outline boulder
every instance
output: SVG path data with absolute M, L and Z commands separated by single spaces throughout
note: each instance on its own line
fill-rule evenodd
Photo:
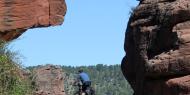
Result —
M 35 94 L 33 95 L 65 95 L 64 84 L 64 76 L 63 76 L 64 74 L 61 68 L 62 67 L 50 65 L 45 65 L 47 66 L 41 66 L 37 68 L 34 69 L 34 76 L 33 80 L 35 85 Z

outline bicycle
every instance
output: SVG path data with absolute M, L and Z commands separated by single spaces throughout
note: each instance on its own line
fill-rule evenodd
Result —
M 73 86 L 78 86 L 79 88 L 79 90 L 73 95 L 95 95 L 95 92 L 93 88 L 91 87 L 87 87 L 87 88 L 84 92 L 82 89 L 82 83 L 78 83 Z

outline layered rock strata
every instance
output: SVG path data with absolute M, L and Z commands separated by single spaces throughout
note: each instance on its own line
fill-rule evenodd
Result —
M 126 32 L 125 45 L 124 44 L 126 55 L 123 60 L 121 67 L 124 75 L 131 85 L 134 90 L 134 95 L 190 95 L 190 1 L 188 0 L 141 0 L 139 4 L 131 15 Z

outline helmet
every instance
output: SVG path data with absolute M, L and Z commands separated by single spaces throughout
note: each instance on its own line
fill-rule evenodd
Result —
M 78 72 L 81 73 L 84 71 L 81 69 L 79 69 Z

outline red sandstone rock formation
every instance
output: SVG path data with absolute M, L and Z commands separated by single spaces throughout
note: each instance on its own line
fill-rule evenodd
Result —
M 126 32 L 125 47 L 126 55 L 122 62 L 122 70 L 124 75 L 131 85 L 134 90 L 134 95 L 190 95 L 190 0 L 141 0 L 140 4 L 137 7 L 132 14 L 130 18 Z
M 0 39 L 7 40 L 12 40 L 18 37 L 29 28 L 44 27 L 58 25 L 62 24 L 66 11 L 66 7 L 65 0 L 1 0 L 0 3 Z
M 61 67 L 49 65 L 41 67 L 35 69 L 34 72 L 34 81 L 35 79 L 36 90 L 35 95 L 65 95 L 64 87 L 64 83 L 63 74 Z

